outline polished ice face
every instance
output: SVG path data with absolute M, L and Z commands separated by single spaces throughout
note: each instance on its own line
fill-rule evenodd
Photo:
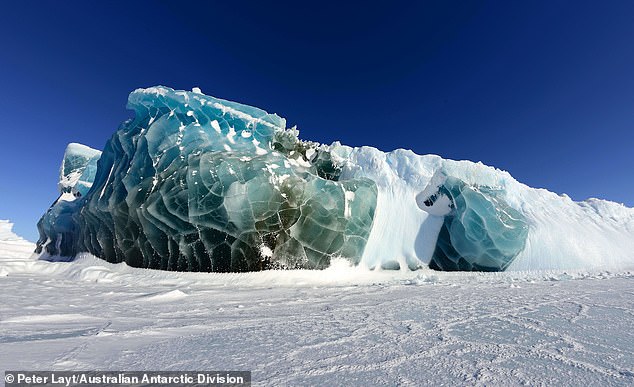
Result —
M 330 160 L 328 147 L 298 140 L 296 129 L 286 129 L 284 119 L 259 109 L 195 93 L 157 87 L 132 92 L 127 106 L 135 112 L 135 118 L 124 123 L 107 144 L 101 156 L 91 189 L 75 201 L 55 204 L 43 218 L 39 246 L 51 254 L 74 255 L 79 252 L 89 252 L 111 262 L 125 262 L 133 266 L 171 270 L 200 271 L 249 271 L 276 267 L 291 268 L 325 268 L 333 257 L 344 257 L 357 263 L 363 252 L 373 221 L 377 192 L 375 183 L 367 178 L 338 181 L 338 168 Z
M 440 270 L 485 271 L 501 271 L 507 268 L 516 257 L 524 248 L 528 235 L 528 225 L 524 216 L 505 202 L 503 190 L 482 186 L 470 185 L 454 177 L 445 177 L 444 181 L 435 192 L 425 197 L 418 197 L 419 206 L 430 213 L 443 215 L 444 219 L 430 264 L 431 268 Z

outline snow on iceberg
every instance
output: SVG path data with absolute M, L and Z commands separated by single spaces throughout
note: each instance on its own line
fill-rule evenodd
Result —
M 8 220 L 0 220 L 0 277 L 6 276 L 8 273 L 6 265 L 8 261 L 18 258 L 32 255 L 35 245 L 32 243 L 15 234 L 12 229 L 14 225 Z
M 433 155 L 420 156 L 401 149 L 387 154 L 370 147 L 352 148 L 336 143 L 329 146 L 300 140 L 296 128 L 287 129 L 284 119 L 259 109 L 193 92 L 177 91 L 161 86 L 132 92 L 127 106 L 136 112 L 134 118 L 125 122 L 107 143 L 102 154 L 76 144 L 68 147 L 62 169 L 60 197 L 37 224 L 41 234 L 36 252 L 72 256 L 85 251 L 111 262 L 125 262 L 132 266 L 170 270 L 197 271 L 247 271 L 274 268 L 326 268 L 335 257 L 368 267 L 398 268 L 427 266 L 441 270 L 475 270 L 498 271 L 508 269 L 567 268 L 632 263 L 634 254 L 634 211 L 619 205 L 595 200 L 582 203 L 519 184 L 508 173 L 470 162 L 445 160 Z

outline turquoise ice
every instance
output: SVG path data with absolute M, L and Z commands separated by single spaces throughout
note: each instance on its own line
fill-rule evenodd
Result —
M 441 199 L 448 199 L 449 211 L 445 216 L 430 264 L 431 268 L 450 271 L 458 270 L 465 271 L 498 271 L 506 269 L 516 256 L 523 250 L 528 234 L 528 225 L 523 215 L 508 205 L 503 198 L 503 191 L 485 186 L 470 185 L 454 177 L 447 177 L 436 193 L 431 195 L 424 201 L 423 206 L 433 207 Z
M 199 93 L 178 91 L 163 87 L 133 91 L 127 106 L 135 112 L 135 117 L 123 124 L 106 145 L 100 160 L 90 190 L 74 201 L 60 201 L 43 217 L 39 247 L 51 254 L 74 255 L 80 252 L 89 252 L 110 262 L 125 262 L 133 266 L 170 270 L 195 271 L 246 271 L 273 268 L 323 268 L 328 266 L 332 257 L 343 257 L 355 262 L 361 257 L 372 223 L 376 202 L 376 185 L 369 179 L 338 181 L 337 170 L 329 160 L 327 147 L 300 141 L 295 129 L 286 129 L 282 118 L 256 108 L 210 97 Z M 91 172 L 92 159 L 75 162 Z
M 70 193 L 77 197 L 84 196 L 88 191 L 92 185 L 97 169 L 97 162 L 101 156 L 101 152 L 81 144 L 72 143 L 67 146 L 60 171 L 59 189 L 61 193 Z

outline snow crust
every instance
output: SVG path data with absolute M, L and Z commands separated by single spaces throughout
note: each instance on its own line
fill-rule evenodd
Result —
M 11 233 L 8 221 L 0 222 L 0 288 L 4 297 L 0 307 L 0 371 L 11 369 L 75 370 L 80 369 L 123 370 L 239 369 L 252 370 L 254 385 L 481 385 L 631 385 L 634 381 L 634 334 L 631 329 L 634 306 L 632 291 L 634 272 L 595 270 L 480 273 L 395 270 L 369 270 L 340 259 L 324 270 L 278 270 L 243 273 L 191 273 L 132 268 L 124 264 L 112 264 L 84 253 L 74 262 L 45 261 L 30 254 L 34 246 Z M 620 213 L 618 207 L 595 202 L 590 207 Z

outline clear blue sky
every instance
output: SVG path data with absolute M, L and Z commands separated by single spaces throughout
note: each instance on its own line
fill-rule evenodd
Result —
M 522 183 L 569 195 L 577 201 L 596 196 L 634 206 L 634 1 L 455 1 L 440 0 L 413 2 L 370 2 L 348 5 L 344 2 L 258 2 L 22 1 L 4 2 L 0 7 L 0 128 L 2 132 L 0 180 L 0 217 L 14 220 L 18 234 L 36 240 L 35 223 L 56 197 L 59 164 L 67 142 L 79 142 L 100 149 L 129 113 L 125 108 L 128 93 L 136 88 L 159 84 L 182 89 L 201 88 L 206 94 L 250 104 L 286 117 L 290 125 L 298 124 L 302 138 L 327 143 L 337 140 L 352 146 L 371 145 L 386 151 L 406 147 L 420 154 L 435 153 L 447 158 L 476 160 L 508 171 Z

